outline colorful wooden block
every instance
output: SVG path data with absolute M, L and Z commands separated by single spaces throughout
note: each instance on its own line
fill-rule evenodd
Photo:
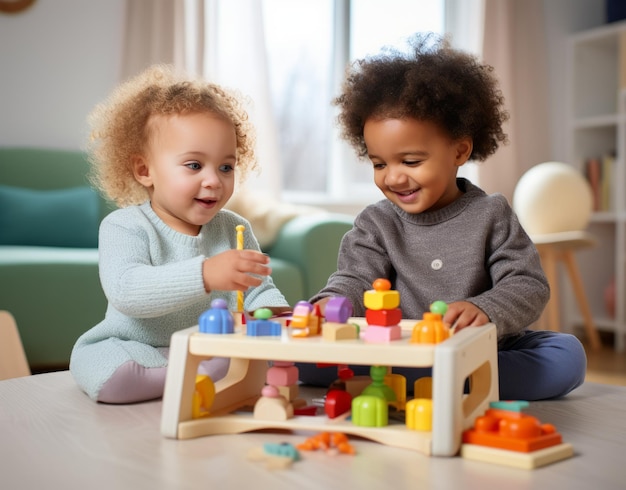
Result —
M 450 337 L 450 330 L 448 325 L 443 322 L 440 314 L 436 313 L 427 312 L 423 314 L 423 319 L 415 324 L 413 328 L 410 342 L 415 343 L 436 344 L 442 342 Z
M 359 327 L 354 324 L 341 323 L 329 322 L 325 322 L 322 327 L 322 338 L 327 341 L 356 340 L 359 338 Z
M 375 310 L 394 309 L 399 307 L 400 303 L 400 297 L 399 292 L 391 289 L 391 283 L 389 280 L 382 278 L 378 278 L 372 283 L 373 289 L 371 290 L 365 291 L 363 298 L 365 308 Z
M 389 326 L 394 326 L 399 324 L 402 319 L 402 313 L 401 309 L 397 308 L 389 309 L 378 310 L 370 309 L 366 310 L 365 318 L 368 325 Z
M 267 384 L 277 386 L 289 386 L 298 383 L 299 370 L 296 366 L 282 367 L 272 366 L 267 370 L 266 380 Z
M 262 391 L 262 395 L 255 404 L 253 413 L 254 419 L 277 421 L 283 421 L 294 417 L 293 406 L 285 397 L 279 395 L 277 389 L 273 386 L 265 386 Z
M 415 398 L 406 402 L 406 425 L 409 429 L 423 431 L 432 431 L 432 419 L 433 405 L 431 399 L 425 399 Z
M 324 411 L 329 418 L 335 418 L 347 412 L 351 409 L 352 397 L 348 392 L 340 390 L 331 390 L 326 395 L 324 406 Z
M 246 335 L 251 336 L 281 336 L 282 327 L 280 323 L 269 320 L 249 320 L 246 324 Z
M 401 339 L 402 334 L 401 327 L 397 325 L 388 327 L 382 326 L 371 325 L 361 334 L 361 338 L 367 342 L 374 343 L 383 343 Z
M 388 405 L 386 399 L 376 396 L 365 396 L 361 395 L 353 399 L 352 404 L 352 423 L 357 426 L 376 427 L 383 427 L 388 425 Z
M 326 303 L 324 315 L 327 322 L 342 323 L 346 323 L 353 313 L 353 306 L 349 299 L 345 297 L 333 297 Z
M 462 444 L 461 449 L 461 456 L 466 459 L 507 466 L 524 469 L 533 469 L 566 459 L 574 455 L 573 445 L 566 443 L 562 443 L 557 445 L 527 453 L 470 444 Z
M 230 334 L 234 333 L 234 320 L 233 316 L 227 308 L 226 300 L 221 299 L 216 299 L 211 302 L 211 308 L 202 313 L 199 318 L 198 325 L 199 331 L 203 333 L 218 334 Z

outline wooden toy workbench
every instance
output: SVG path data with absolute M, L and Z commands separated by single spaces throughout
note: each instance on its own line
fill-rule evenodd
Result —
M 463 431 L 471 426 L 476 417 L 483 414 L 491 401 L 498 400 L 497 339 L 495 324 L 465 328 L 440 344 L 410 344 L 410 329 L 415 321 L 402 320 L 402 339 L 386 343 L 368 343 L 362 340 L 326 341 L 321 336 L 291 338 L 291 328 L 283 328 L 281 337 L 247 337 L 240 327 L 232 334 L 200 334 L 197 327 L 181 330 L 172 336 L 163 402 L 161 429 L 163 435 L 170 438 L 185 439 L 216 434 L 233 434 L 263 429 L 282 429 L 308 431 L 332 431 L 361 436 L 385 444 L 419 451 L 427 455 L 454 456 L 459 450 Z M 323 415 L 294 417 L 284 421 L 270 421 L 255 419 L 252 413 L 240 409 L 253 406 L 265 384 L 268 361 L 283 361 L 415 367 L 433 367 L 433 415 L 432 432 L 410 430 L 403 423 L 390 421 L 386 427 L 366 427 L 354 425 L 344 418 L 331 419 Z M 192 403 L 198 364 L 214 356 L 228 357 L 232 360 L 226 377 L 215 383 L 215 398 L 208 417 L 192 419 Z M 470 376 L 470 394 L 464 394 L 465 381 Z M 362 319 L 353 318 L 362 328 L 367 328 Z

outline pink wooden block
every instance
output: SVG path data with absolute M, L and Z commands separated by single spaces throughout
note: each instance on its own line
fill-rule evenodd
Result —
M 274 367 L 269 368 L 267 372 L 266 379 L 267 384 L 277 386 L 287 386 L 295 384 L 298 382 L 299 371 L 296 366 L 284 367 Z
M 376 343 L 383 343 L 401 339 L 401 327 L 397 325 L 395 326 L 375 326 L 370 325 L 361 335 L 362 339 L 367 342 Z

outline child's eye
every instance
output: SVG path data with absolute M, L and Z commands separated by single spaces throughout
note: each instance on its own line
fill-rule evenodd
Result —
M 219 167 L 219 168 L 221 172 L 228 173 L 233 171 L 234 169 L 234 165 L 232 164 L 224 164 Z
M 373 161 L 373 166 L 374 170 L 380 170 L 385 168 L 386 166 L 386 164 L 384 163 L 374 163 Z
M 404 165 L 413 166 L 417 165 L 421 163 L 421 161 L 412 161 L 406 160 L 402 162 Z
M 196 161 L 192 161 L 194 162 L 189 162 L 185 164 L 185 166 L 192 170 L 199 170 L 201 167 L 200 163 Z

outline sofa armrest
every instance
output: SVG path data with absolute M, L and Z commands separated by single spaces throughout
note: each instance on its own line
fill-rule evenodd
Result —
M 336 270 L 338 252 L 341 240 L 345 233 L 352 228 L 353 218 L 348 215 L 336 213 L 317 213 L 298 216 L 288 222 L 281 228 L 273 245 L 268 251 L 269 255 L 296 264 L 302 271 L 303 276 L 305 300 L 310 298 L 326 285 L 328 277 Z

